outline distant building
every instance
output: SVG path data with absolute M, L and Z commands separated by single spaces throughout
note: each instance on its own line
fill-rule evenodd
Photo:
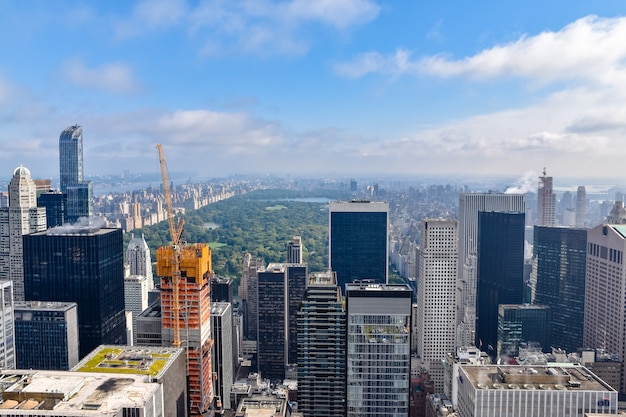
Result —
M 496 354 L 498 324 L 498 304 L 523 304 L 524 284 L 523 276 L 524 260 L 524 239 L 525 215 L 521 213 L 479 212 L 478 221 L 478 246 L 477 269 L 478 275 L 476 341 L 477 346 L 494 358 Z
M 331 417 L 344 417 L 346 396 L 345 392 L 346 374 L 345 313 L 342 301 L 341 289 L 336 285 L 336 275 L 329 271 L 324 273 L 311 274 L 308 279 L 306 292 L 300 310 L 297 314 L 298 320 L 297 344 L 298 348 L 298 410 L 306 417 L 326 416 Z
M 15 306 L 15 344 L 17 355 L 17 369 L 69 370 L 77 364 L 79 359 L 79 349 L 77 303 L 72 302 L 18 302 Z
M 9 206 L 0 208 L 0 280 L 13 280 L 13 294 L 16 301 L 24 301 L 24 260 L 22 236 L 31 233 L 46 230 L 46 219 L 45 208 L 37 207 L 36 198 L 36 187 L 27 168 L 20 166 L 14 170 L 13 175 L 8 188 Z
M 458 224 L 456 220 L 446 219 L 423 219 L 420 224 L 421 233 L 418 263 L 419 271 L 417 298 L 417 353 L 435 385 L 435 392 L 443 392 L 444 370 L 442 363 L 446 353 L 455 351 L 456 317 L 457 298 Z
M 0 369 L 16 369 L 16 363 L 15 334 L 14 325 L 14 313 L 13 290 L 13 285 L 12 281 L 2 280 L 0 283 Z
M 355 200 L 351 202 L 330 202 L 329 207 L 329 269 L 336 272 L 338 284 L 341 287 L 356 280 L 368 279 L 374 282 L 383 284 L 387 282 L 388 264 L 388 231 L 389 205 L 385 202 L 373 202 L 361 200 Z
M 72 226 L 65 226 L 24 236 L 24 262 L 26 299 L 34 301 L 45 301 L 76 302 L 78 306 L 79 340 L 79 352 L 81 359 L 100 344 L 126 344 L 126 332 L 124 302 L 123 240 L 121 229 L 106 229 Z
M 412 290 L 406 285 L 391 285 L 362 282 L 346 284 L 347 338 L 347 374 L 346 413 L 347 417 L 387 416 L 400 417 L 409 414 L 410 347 L 410 329 Z
M 258 327 L 257 323 L 258 317 L 258 273 L 265 270 L 265 266 L 261 258 L 254 258 L 247 252 L 244 257 L 243 266 L 243 272 L 239 289 L 239 295 L 242 301 L 244 309 L 244 339 L 251 341 L 257 341 Z
M 583 346 L 584 301 L 585 283 L 587 248 L 587 231 L 583 229 L 535 226 L 534 231 L 533 258 L 533 269 L 531 277 L 532 302 L 551 307 L 551 313 L 550 326 L 551 330 L 550 339 L 551 346 L 564 349 L 573 353 Z
M 140 237 L 135 237 L 133 233 L 131 239 L 128 245 L 126 253 L 126 258 L 130 268 L 130 275 L 136 275 L 145 276 L 149 281 L 149 289 L 155 288 L 154 287 L 152 264 L 149 247 L 148 246 L 143 235 Z
M 303 263 L 303 248 L 301 238 L 300 236 L 294 236 L 292 240 L 287 243 L 287 263 L 296 263 L 300 264 Z
M 59 140 L 60 184 L 61 192 L 67 194 L 67 221 L 71 223 L 77 222 L 79 218 L 93 216 L 93 191 L 91 181 L 84 181 L 83 174 L 83 144 L 82 127 L 78 125 L 74 125 L 65 129 L 61 134 Z
M 285 315 L 286 315 L 287 335 L 287 364 L 297 364 L 297 345 L 298 341 L 297 334 L 297 322 L 298 312 L 301 308 L 307 285 L 308 275 L 308 265 L 300 263 L 288 263 L 284 265 L 286 269 L 285 283 L 286 287 L 287 297 Z
M 48 228 L 60 226 L 66 223 L 67 207 L 67 195 L 55 190 L 49 190 L 39 195 L 37 199 L 37 206 L 45 208 L 47 226 Z
M 580 228 L 584 228 L 586 223 L 587 205 L 586 190 L 584 186 L 579 186 L 577 190 L 576 205 L 576 227 Z
M 540 226 L 552 226 L 556 224 L 556 194 L 553 189 L 553 177 L 546 176 L 546 172 L 544 168 L 543 176 L 539 177 L 537 196 L 538 194 L 537 203 L 537 220 L 536 224 Z

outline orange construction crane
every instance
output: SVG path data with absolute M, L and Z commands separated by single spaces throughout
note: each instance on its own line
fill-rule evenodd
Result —
M 161 144 L 156 145 L 158 151 L 165 199 L 170 236 L 172 243 L 172 248 L 173 258 L 171 261 L 172 308 L 173 333 L 173 345 L 179 348 L 181 344 L 180 335 L 180 308 L 179 293 L 181 277 L 180 267 L 181 239 L 184 224 L 184 220 L 180 217 L 176 225 L 170 190 L 170 184 L 166 161 Z

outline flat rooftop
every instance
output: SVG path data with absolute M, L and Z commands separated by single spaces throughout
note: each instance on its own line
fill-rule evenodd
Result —
M 250 398 L 243 398 L 237 409 L 238 412 L 245 412 L 247 417 L 276 417 L 285 415 L 286 400 L 271 396 L 256 395 Z
M 566 367 L 552 366 L 501 366 L 493 365 L 483 366 L 461 365 L 461 368 L 473 386 L 478 389 L 530 390 L 556 390 L 579 391 L 596 391 L 603 392 L 615 390 L 595 375 L 585 367 L 581 366 Z
M 77 307 L 77 303 L 73 302 L 44 301 L 24 301 L 20 302 L 15 302 L 14 309 L 16 311 L 26 310 L 51 311 L 65 311 Z
M 145 382 L 145 377 L 138 375 L 112 375 L 92 373 L 78 373 L 66 371 L 47 371 L 5 370 L 0 372 L 0 389 L 1 395 L 0 414 L 11 413 L 26 413 L 22 410 L 32 410 L 29 415 L 50 415 L 52 410 L 54 415 L 88 416 L 117 416 L 122 408 L 136 408 L 143 407 L 160 389 L 159 383 Z
M 211 314 L 214 315 L 221 315 L 229 308 L 231 304 L 230 303 L 222 302 L 214 302 L 212 303 L 211 304 Z
M 117 346 L 101 345 L 80 361 L 72 370 L 78 372 L 86 372 L 149 375 L 154 378 L 159 378 L 175 360 L 178 356 L 183 354 L 184 350 L 179 348 L 167 347 L 133 346 Z

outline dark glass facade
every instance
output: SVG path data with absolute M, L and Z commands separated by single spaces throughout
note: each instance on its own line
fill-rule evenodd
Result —
M 523 273 L 524 263 L 524 239 L 525 217 L 524 213 L 483 212 L 478 212 L 477 272 L 477 296 L 476 345 L 491 356 L 496 356 L 498 324 L 498 304 L 522 304 L 524 291 Z
M 298 409 L 305 417 L 328 416 L 345 416 L 346 353 L 345 330 L 345 312 L 343 307 L 340 289 L 335 285 L 312 284 L 308 287 L 298 317 Z
M 331 202 L 330 221 L 330 269 L 336 272 L 338 285 L 343 288 L 346 283 L 350 283 L 356 280 L 369 279 L 376 283 L 386 283 L 387 277 L 387 231 L 388 213 L 384 211 L 334 211 Z M 347 205 L 353 204 L 362 205 L 376 203 L 357 202 L 353 203 L 341 203 Z
M 48 231 L 24 236 L 24 267 L 26 300 L 41 301 L 49 300 L 78 303 L 78 310 L 80 357 L 82 358 L 100 344 L 126 344 L 124 304 L 124 295 L 123 242 L 121 229 L 90 229 L 68 228 L 66 229 L 49 229 Z
M 551 306 L 551 342 L 554 347 L 562 348 L 569 352 L 574 352 L 583 346 L 584 298 L 585 286 L 587 230 L 561 227 L 547 227 L 535 226 L 534 231 L 533 260 L 533 279 L 535 283 L 535 292 L 534 303 Z
M 233 298 L 232 279 L 222 277 L 214 276 L 211 280 L 211 302 L 224 302 L 231 303 L 233 302 Z
M 263 378 L 278 379 L 284 379 L 286 362 L 285 351 L 286 336 L 285 327 L 285 276 L 284 267 L 277 270 L 270 269 L 258 273 L 258 346 L 257 350 L 258 368 Z
M 544 352 L 551 352 L 550 333 L 550 307 L 546 306 L 524 304 L 520 305 L 512 305 L 503 304 L 499 305 L 498 322 L 498 358 L 518 356 L 519 348 L 522 343 L 538 343 Z
M 38 207 L 45 207 L 46 213 L 47 226 L 48 228 L 60 226 L 66 222 L 67 202 L 67 195 L 59 192 L 50 191 L 41 194 L 37 199 L 37 203 Z
M 285 264 L 286 268 L 287 288 L 288 296 L 287 307 L 288 333 L 287 337 L 288 343 L 288 354 L 287 363 L 293 364 L 297 363 L 297 346 L 298 342 L 297 335 L 297 315 L 302 303 L 306 288 L 306 284 L 308 273 L 308 268 L 306 264 Z

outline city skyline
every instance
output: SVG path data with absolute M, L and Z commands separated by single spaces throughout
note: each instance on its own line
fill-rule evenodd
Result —
M 0 136 L 0 161 L 12 166 L 38 167 L 34 177 L 57 177 L 56 143 L 60 130 L 77 123 L 84 127 L 85 175 L 117 173 L 130 167 L 136 171 L 156 171 L 156 159 L 151 152 L 158 141 L 168 148 L 168 162 L 206 177 L 237 174 L 333 172 L 358 175 L 368 173 L 415 175 L 475 175 L 516 177 L 547 165 L 553 177 L 619 177 L 622 157 L 619 142 L 623 128 L 624 70 L 626 19 L 621 1 L 541 4 L 537 2 L 514 4 L 487 2 L 466 5 L 410 4 L 375 0 L 230 2 L 161 0 L 94 4 L 78 2 L 8 2 L 0 5 L 1 45 L 7 59 L 0 66 L 0 108 L 4 121 Z M 279 158 L 283 163 L 267 166 L 266 158 Z

